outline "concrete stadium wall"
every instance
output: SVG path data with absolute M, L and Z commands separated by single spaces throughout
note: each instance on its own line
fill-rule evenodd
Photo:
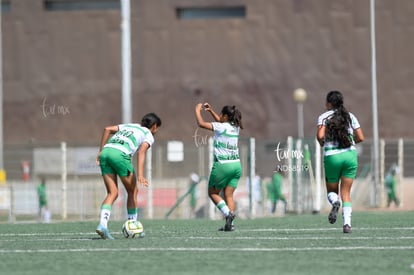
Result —
M 133 117 L 137 122 L 146 112 L 157 112 L 163 120 L 163 126 L 157 137 L 162 140 L 192 140 L 196 127 L 193 112 L 195 102 L 210 101 L 218 112 L 224 104 L 238 105 L 243 114 L 244 136 L 281 139 L 297 134 L 296 104 L 292 97 L 293 90 L 300 87 L 307 90 L 308 98 L 304 106 L 305 136 L 314 136 L 317 116 L 324 110 L 325 95 L 329 90 L 338 89 L 344 93 L 346 107 L 358 116 L 367 137 L 371 137 L 372 112 L 371 107 L 369 1 L 315 0 L 300 1 L 288 0 L 195 0 L 132 0 L 132 24 Z M 98 144 L 104 126 L 121 123 L 121 18 L 119 9 L 59 11 L 46 10 L 44 0 L 10 0 L 10 10 L 2 13 L 2 28 L 4 84 L 4 140 L 6 144 L 50 142 L 63 140 L 74 143 Z M 414 110 L 411 106 L 414 93 L 414 56 L 412 52 L 414 37 L 414 0 L 376 0 L 379 125 L 380 136 L 384 138 L 414 137 L 413 127 L 407 127 L 414 114 Z M 180 7 L 235 6 L 245 6 L 247 15 L 243 18 L 180 20 L 175 10 Z

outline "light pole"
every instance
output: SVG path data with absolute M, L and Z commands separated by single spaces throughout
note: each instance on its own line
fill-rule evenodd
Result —
M 304 135 L 304 131 L 303 104 L 306 100 L 307 94 L 305 90 L 301 88 L 294 90 L 293 95 L 294 100 L 297 104 L 297 114 L 298 138 L 296 142 L 296 150 L 302 150 L 302 142 Z M 301 169 L 297 169 L 295 174 L 296 176 L 296 182 L 294 186 L 295 190 L 296 203 L 296 207 L 297 213 L 301 213 L 303 206 L 302 202 L 303 194 L 303 190 L 302 190 L 304 186 L 302 180 L 302 173 Z M 296 164 L 295 162 L 296 167 L 302 167 L 302 162 L 301 158 L 295 158 Z
M 299 88 L 294 91 L 293 96 L 294 99 L 297 104 L 297 109 L 298 133 L 298 138 L 302 139 L 304 136 L 304 127 L 303 108 L 303 104 L 306 100 L 307 97 L 307 93 L 304 89 L 300 88 Z
M 2 68 L 3 64 L 2 57 L 3 52 L 2 47 L 2 23 L 1 25 L 2 16 L 1 14 L 2 12 L 0 7 L 0 184 L 1 184 L 5 183 L 6 179 L 6 173 L 4 169 L 4 145 L 3 124 L 3 72 Z

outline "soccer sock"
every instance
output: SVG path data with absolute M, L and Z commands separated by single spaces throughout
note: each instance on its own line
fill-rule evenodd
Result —
M 329 201 L 331 205 L 340 199 L 339 198 L 339 197 L 337 193 L 333 192 L 329 192 L 327 196 L 328 200 Z
M 222 200 L 217 204 L 217 208 L 225 215 L 223 216 L 228 216 L 228 215 L 230 211 L 227 205 L 224 200 Z
M 128 219 L 128 220 L 132 220 L 136 221 L 138 217 L 138 210 L 137 208 L 133 208 L 131 209 L 127 209 Z
M 106 228 L 108 227 L 108 222 L 110 217 L 112 206 L 108 204 L 104 204 L 101 206 L 100 217 L 100 225 L 101 225 Z
M 343 225 L 349 224 L 347 225 L 351 226 L 352 207 L 352 203 L 350 202 L 343 202 Z

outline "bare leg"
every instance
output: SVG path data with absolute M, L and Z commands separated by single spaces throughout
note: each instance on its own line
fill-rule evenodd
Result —
M 233 194 L 235 190 L 233 187 L 229 186 L 228 186 L 224 188 L 224 196 L 225 201 L 228 206 L 230 211 L 233 212 L 235 211 L 235 205 L 233 197 Z
M 326 183 L 327 194 L 331 193 L 329 192 L 335 192 L 333 193 L 339 194 L 339 183 Z
M 118 196 L 118 192 L 117 179 L 116 175 L 112 174 L 107 174 L 103 176 L 104 183 L 107 191 L 107 194 L 102 203 L 100 213 L 100 222 L 96 230 L 97 233 L 104 239 L 114 239 L 110 234 L 108 228 L 108 224 L 112 208 L 112 205 Z
M 102 205 L 105 204 L 112 205 L 117 198 L 118 196 L 118 190 L 117 179 L 116 175 L 112 174 L 107 174 L 103 176 L 104 182 L 107 192 L 107 194 L 104 200 L 103 199 Z
M 231 210 L 229 206 L 226 201 L 224 200 L 220 194 L 221 190 L 213 189 L 215 188 L 210 187 L 208 190 L 209 196 L 210 198 L 216 206 L 223 214 L 224 216 L 228 216 L 229 212 Z
M 353 179 L 351 178 L 342 177 L 341 180 L 340 190 L 342 202 L 351 202 L 351 188 L 353 183 Z
M 137 199 L 138 193 L 138 188 L 136 182 L 136 178 L 135 174 L 131 173 L 131 174 L 125 177 L 121 177 L 121 180 L 126 190 L 128 195 L 127 198 L 127 207 L 128 209 L 132 209 L 137 208 L 138 202 L 138 197 Z
M 216 206 L 222 199 L 223 201 L 223 199 L 220 195 L 220 190 L 216 190 L 216 189 L 210 187 L 208 190 L 208 193 L 210 198 Z

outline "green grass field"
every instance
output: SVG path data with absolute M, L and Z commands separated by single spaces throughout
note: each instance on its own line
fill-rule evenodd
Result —
M 121 222 L 110 222 L 111 233 L 117 239 L 113 241 L 100 240 L 94 231 L 97 222 L 83 222 L 43 224 L 0 224 L 0 274 L 10 275 L 17 274 L 76 274 L 214 274 L 351 274 L 414 274 L 414 212 L 353 212 L 353 234 L 343 234 L 340 220 L 334 225 L 328 224 L 326 215 L 290 215 L 285 217 L 248 220 L 236 219 L 236 232 L 220 232 L 216 229 L 223 225 L 223 221 L 195 220 L 142 220 L 147 235 L 142 239 L 124 239 L 120 232 Z

